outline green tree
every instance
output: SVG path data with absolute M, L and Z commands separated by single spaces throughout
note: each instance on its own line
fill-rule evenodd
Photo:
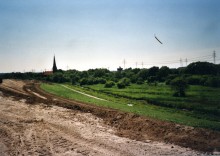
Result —
M 171 73 L 170 69 L 166 66 L 162 66 L 159 70 L 157 76 L 159 81 L 165 82 L 163 81 L 165 81 L 167 76 Z
M 109 70 L 108 70 L 104 68 L 99 68 L 101 69 L 95 69 L 93 74 L 95 78 L 96 77 L 99 77 L 100 78 L 105 76 L 105 74 L 109 73 Z
M 148 70 L 147 69 L 143 69 L 139 71 L 138 74 L 138 78 L 140 78 L 144 81 L 147 80 L 147 75 L 148 77 L 147 73 L 148 75 Z
M 117 79 L 121 79 L 123 76 L 123 72 L 122 74 L 123 68 L 120 67 L 116 69 L 118 70 L 115 72 L 115 78 Z
M 149 68 L 148 71 L 147 75 L 148 77 L 152 76 L 156 76 L 157 75 L 159 71 L 159 67 L 154 67 L 156 66 Z
M 216 65 L 212 64 L 214 63 L 204 62 L 195 62 L 190 64 L 186 67 L 185 72 L 185 73 L 189 74 L 202 75 L 217 75 L 218 70 Z
M 180 77 L 178 77 L 174 79 L 170 82 L 171 88 L 175 91 L 173 95 L 173 96 L 182 97 L 184 97 L 186 95 L 185 92 L 188 87 L 188 85 L 186 81 L 184 81 L 186 80 Z
M 89 76 L 88 71 L 82 71 L 80 75 L 81 78 L 88 78 Z

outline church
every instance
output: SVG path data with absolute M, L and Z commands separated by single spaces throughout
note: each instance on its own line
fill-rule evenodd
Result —
M 56 63 L 55 56 L 54 54 L 53 63 L 52 71 L 45 71 L 44 70 L 43 75 L 49 76 L 47 75 L 52 75 L 53 73 L 57 72 L 58 69 L 57 68 Z
M 54 54 L 53 65 L 53 69 L 52 67 L 53 73 L 57 72 L 57 68 L 56 63 L 55 56 Z

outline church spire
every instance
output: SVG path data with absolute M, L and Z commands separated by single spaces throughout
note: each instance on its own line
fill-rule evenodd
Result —
M 55 58 L 55 54 L 54 56 L 53 65 L 53 72 L 54 74 L 57 70 L 56 62 Z

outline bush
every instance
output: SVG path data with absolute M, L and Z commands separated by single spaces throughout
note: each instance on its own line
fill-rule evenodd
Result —
M 112 81 L 108 81 L 106 82 L 104 87 L 106 88 L 110 88 L 114 86 L 116 84 Z
M 140 84 L 144 84 L 144 80 L 142 78 L 138 78 L 137 82 L 135 83 Z
M 56 83 L 60 83 L 67 82 L 67 80 L 63 75 L 63 74 L 59 72 L 60 73 L 54 73 L 56 74 L 52 75 L 52 79 L 51 80 Z
M 124 78 L 119 81 L 122 82 L 125 86 L 129 86 L 131 81 L 130 80 L 129 78 Z
M 71 76 L 71 81 L 72 85 L 74 85 L 78 83 L 80 79 L 80 77 L 78 76 Z
M 209 77 L 205 83 L 205 86 L 214 87 L 220 87 L 220 78 L 218 77 Z
M 95 80 L 94 78 L 88 78 L 87 80 L 87 84 L 85 85 L 93 85 Z
M 155 76 L 151 76 L 147 78 L 148 83 L 153 83 L 157 81 L 157 77 Z
M 193 75 L 187 78 L 186 79 L 188 84 L 193 85 L 203 85 L 202 82 L 202 78 L 204 77 L 197 75 Z
M 107 81 L 103 78 L 95 78 L 94 80 L 94 84 L 105 84 L 106 82 Z
M 202 76 L 202 78 L 200 80 L 200 85 L 203 85 L 204 87 L 206 80 L 207 82 L 208 76 L 204 76 L 206 75 Z
M 80 86 L 85 85 L 89 82 L 88 81 L 86 78 L 82 78 L 80 81 Z
M 179 76 L 175 74 L 171 74 L 166 78 L 165 83 L 166 85 L 170 85 L 170 82 L 177 77 Z
M 182 78 L 180 77 L 178 77 L 174 79 L 170 82 L 171 88 L 175 91 L 173 95 L 174 96 L 183 97 L 185 96 L 185 92 L 188 86 L 187 82 Z
M 138 80 L 137 75 L 133 75 L 130 77 L 131 83 L 137 83 Z
M 170 85 L 170 83 L 172 80 L 171 79 L 167 79 L 165 82 L 166 85 Z
M 120 89 L 122 89 L 126 87 L 126 85 L 122 82 L 121 81 L 117 83 L 117 87 Z

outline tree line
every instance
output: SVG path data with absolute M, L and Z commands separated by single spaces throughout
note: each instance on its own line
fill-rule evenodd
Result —
M 214 87 L 220 87 L 220 64 L 215 64 L 207 62 L 195 62 L 190 64 L 186 67 L 176 68 L 170 68 L 166 66 L 158 67 L 154 66 L 148 69 L 144 68 L 144 69 L 137 68 L 131 69 L 133 68 L 128 68 L 124 69 L 120 67 L 115 71 L 111 71 L 104 68 L 90 69 L 86 71 L 70 70 L 65 71 L 59 70 L 51 75 L 45 75 L 42 73 L 35 73 L 31 72 L 23 73 L 9 73 L 1 74 L 0 77 L 2 79 L 34 79 L 38 80 L 59 83 L 71 82 L 74 85 L 82 85 L 105 84 L 105 87 L 113 87 L 115 84 L 119 89 L 124 88 L 132 83 L 141 84 L 147 83 L 150 85 L 156 85 L 161 82 L 165 83 L 174 87 L 175 88 L 186 88 L 187 85 L 198 85 Z M 183 91 L 180 90 L 178 94 L 180 96 L 184 95 Z

